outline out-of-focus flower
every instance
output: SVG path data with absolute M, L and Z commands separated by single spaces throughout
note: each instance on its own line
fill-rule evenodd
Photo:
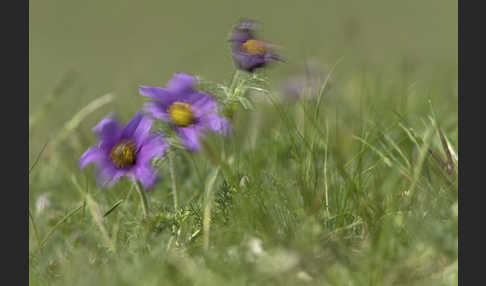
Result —
M 168 122 L 174 129 L 178 135 L 180 141 L 189 151 L 197 151 L 201 148 L 199 140 L 200 136 L 208 129 L 219 133 L 225 135 L 229 133 L 231 126 L 227 119 L 218 114 L 218 104 L 211 95 L 205 93 L 194 89 L 198 82 L 194 76 L 182 73 L 178 73 L 173 75 L 169 81 L 166 88 L 142 86 L 139 89 L 140 94 L 153 99 L 144 106 L 145 111 L 149 113 L 155 118 Z
M 296 277 L 300 280 L 307 282 L 311 281 L 313 280 L 312 276 L 311 276 L 306 272 L 302 270 L 300 271 L 296 274 Z
M 323 69 L 319 68 L 313 64 L 309 64 L 311 65 L 306 65 L 305 69 L 301 72 L 289 77 L 281 86 L 281 91 L 284 97 L 289 100 L 310 99 L 315 98 L 319 95 L 322 85 L 326 82 L 327 72 Z
M 248 244 L 250 250 L 254 255 L 259 256 L 263 255 L 264 253 L 264 251 L 262 245 L 262 240 L 258 238 L 253 237 L 249 239 Z
M 274 60 L 284 61 L 282 57 L 273 52 L 274 45 L 256 38 L 254 34 L 258 26 L 258 22 L 251 20 L 241 20 L 239 24 L 234 28 L 230 37 L 232 54 L 233 60 L 237 68 L 251 72 L 266 65 L 269 61 Z
M 110 187 L 116 183 L 122 176 L 126 176 L 135 181 L 138 180 L 146 190 L 154 186 L 158 178 L 156 170 L 151 167 L 151 160 L 156 157 L 162 157 L 168 145 L 160 135 L 153 134 L 149 133 L 152 125 L 152 120 L 138 112 L 123 129 L 118 122 L 108 116 L 98 123 L 92 130 L 99 136 L 99 144 L 91 147 L 83 154 L 79 160 L 80 168 L 84 168 L 87 164 L 96 163 L 97 183 L 103 187 Z
M 35 204 L 36 208 L 36 214 L 38 215 L 41 213 L 51 205 L 51 203 L 49 199 L 48 200 L 49 193 L 42 193 L 37 199 Z

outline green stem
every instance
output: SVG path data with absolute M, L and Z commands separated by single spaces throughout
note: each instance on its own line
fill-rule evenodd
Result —
M 211 220 L 211 208 L 214 196 L 213 187 L 217 177 L 219 173 L 220 167 L 218 166 L 213 172 L 209 178 L 206 184 L 205 189 L 205 197 L 203 219 L 203 246 L 206 251 L 209 247 L 210 228 Z
M 134 181 L 135 189 L 137 192 L 139 196 L 142 208 L 144 220 L 146 217 L 147 219 L 149 215 L 149 211 L 148 204 L 145 192 L 140 186 L 138 182 Z
M 329 206 L 328 189 L 327 170 L 328 153 L 329 143 L 328 145 L 329 141 L 328 133 L 329 133 L 328 123 L 326 120 L 326 147 L 325 151 L 324 168 L 324 175 L 325 195 L 325 199 L 326 203 L 325 204 L 326 212 L 328 216 L 330 215 L 329 210 Z
M 174 210 L 177 211 L 178 207 L 177 185 L 176 180 L 175 171 L 174 158 L 174 154 L 172 150 L 171 149 L 168 153 L 169 165 L 170 173 L 172 184 L 172 192 L 173 196 Z
M 39 251 L 41 248 L 41 243 L 40 239 L 34 219 L 31 213 L 30 208 L 29 210 L 29 217 L 33 228 L 34 234 L 38 247 Z
M 236 69 L 235 73 L 234 73 L 232 81 L 230 86 L 230 90 L 232 94 L 233 96 L 234 94 L 234 90 L 236 82 L 240 75 L 240 70 L 238 69 Z

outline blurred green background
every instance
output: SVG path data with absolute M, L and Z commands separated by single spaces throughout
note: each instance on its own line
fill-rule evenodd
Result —
M 48 113 L 30 132 L 30 157 L 37 153 L 46 141 L 76 112 L 95 98 L 110 92 L 116 95 L 115 101 L 82 123 L 89 126 L 99 120 L 106 112 L 117 111 L 125 118 L 134 112 L 143 101 L 136 90 L 140 84 L 164 86 L 174 72 L 194 73 L 214 82 L 229 81 L 233 70 L 227 38 L 232 26 L 241 17 L 253 18 L 262 22 L 261 37 L 282 47 L 280 51 L 289 63 L 276 65 L 270 72 L 272 81 L 280 80 L 310 59 L 329 66 L 342 58 L 337 72 L 356 71 L 364 65 L 379 65 L 382 70 L 391 65 L 410 67 L 424 71 L 420 76 L 434 76 L 434 70 L 440 69 L 457 78 L 457 2 L 449 0 L 422 0 L 400 1 L 396 0 L 348 1 L 296 1 L 292 0 L 270 1 L 140 1 L 48 0 L 44 1 L 30 1 L 29 114 L 36 112 L 69 69 L 76 72 L 72 85 L 52 103 Z

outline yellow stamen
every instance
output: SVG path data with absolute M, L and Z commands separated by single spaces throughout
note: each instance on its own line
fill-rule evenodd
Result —
M 168 111 L 170 118 L 175 125 L 184 127 L 189 125 L 193 123 L 194 119 L 194 117 L 189 104 L 180 102 L 174 102 L 168 109 Z
M 136 157 L 135 156 L 135 144 L 130 140 L 126 140 L 120 142 L 114 146 L 110 152 L 110 156 L 116 168 L 120 169 L 125 167 L 132 166 L 135 162 Z
M 245 52 L 251 55 L 261 55 L 265 54 L 265 47 L 263 42 L 258 40 L 255 40 L 251 39 L 242 44 L 242 48 Z

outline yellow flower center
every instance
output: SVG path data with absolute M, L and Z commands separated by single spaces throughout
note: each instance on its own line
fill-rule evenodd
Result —
M 251 39 L 242 44 L 242 48 L 245 52 L 251 55 L 261 55 L 265 54 L 265 47 L 263 42 L 258 40 L 255 40 Z
M 190 109 L 190 105 L 186 103 L 178 102 L 174 102 L 168 109 L 168 111 L 170 118 L 175 125 L 184 127 L 189 125 L 193 123 L 194 119 L 193 113 Z
M 110 152 L 110 156 L 116 168 L 120 169 L 125 167 L 132 166 L 135 162 L 136 157 L 135 156 L 135 145 L 132 140 L 124 140 L 115 145 Z

